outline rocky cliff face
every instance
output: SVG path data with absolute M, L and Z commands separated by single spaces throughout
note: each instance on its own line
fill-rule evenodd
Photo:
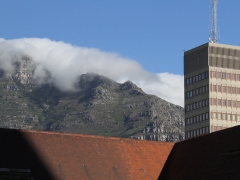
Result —
M 0 108 L 1 112 L 0 121 L 0 127 L 13 128 L 46 130 L 79 133 L 83 133 L 100 135 L 125 137 L 137 139 L 155 140 L 162 141 L 178 141 L 184 139 L 184 109 L 152 95 L 147 94 L 130 81 L 120 84 L 106 77 L 95 74 L 84 74 L 79 77 L 75 84 L 76 91 L 72 92 L 62 92 L 52 84 L 46 83 L 40 86 L 36 84 L 36 79 L 33 79 L 34 76 L 35 66 L 31 59 L 27 57 L 23 57 L 21 61 L 14 63 L 14 70 L 7 72 L 0 68 Z M 45 73 L 49 76 L 52 75 Z

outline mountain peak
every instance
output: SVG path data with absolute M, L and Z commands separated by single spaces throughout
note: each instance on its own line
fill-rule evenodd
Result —
M 79 77 L 78 82 L 76 86 L 82 90 L 84 91 L 90 89 L 98 87 L 96 86 L 101 86 L 106 88 L 115 89 L 118 85 L 118 83 L 102 75 L 100 75 L 92 73 L 86 73 L 88 74 L 83 74 Z

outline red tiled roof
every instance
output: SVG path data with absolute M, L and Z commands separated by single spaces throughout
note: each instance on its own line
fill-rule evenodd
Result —
M 182 179 L 186 180 L 201 179 L 240 179 L 240 125 L 235 127 L 223 130 L 199 137 L 177 143 L 174 146 L 162 171 L 159 177 L 159 180 L 175 180 Z
M 57 133 L 52 132 L 30 131 L 24 131 L 0 129 L 0 168 L 30 169 L 33 175 L 37 176 L 37 179 L 62 179 L 77 180 L 81 179 L 92 180 L 104 180 L 108 179 L 113 180 L 136 180 L 157 179 L 172 148 L 175 143 L 169 143 L 150 141 L 142 141 L 109 137 L 104 137 L 89 135 L 84 135 Z

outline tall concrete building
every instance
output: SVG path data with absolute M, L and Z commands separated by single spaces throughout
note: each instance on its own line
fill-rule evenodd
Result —
M 185 99 L 185 137 L 187 139 L 204 134 L 235 126 L 240 124 L 240 47 L 236 46 L 219 44 L 217 43 L 207 43 L 187 51 L 184 54 L 184 59 Z

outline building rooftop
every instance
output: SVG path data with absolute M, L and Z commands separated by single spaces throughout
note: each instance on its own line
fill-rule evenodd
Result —
M 70 180 L 81 179 L 92 180 L 96 179 L 111 180 L 139 180 L 154 179 L 165 180 L 188 179 L 240 179 L 240 145 L 239 141 L 240 137 L 240 125 L 230 128 L 176 143 L 172 143 L 152 141 L 145 141 L 89 135 L 70 134 L 50 132 L 4 129 L 0 129 L 0 180 L 10 176 L 16 179 L 26 178 L 24 179 L 61 179 Z
M 170 143 L 151 141 L 145 141 L 107 137 L 103 137 L 90 135 L 69 134 L 50 132 L 4 129 L 0 129 L 0 168 L 4 169 L 8 168 L 9 169 L 31 171 L 32 177 L 36 179 L 66 179 L 75 180 L 84 179 L 89 180 L 98 179 L 123 180 L 148 179 L 157 179 L 172 148 L 175 143 Z
M 202 136 L 180 142 L 175 144 L 161 173 L 158 180 L 194 179 L 240 179 L 240 173 L 239 169 L 240 165 L 240 126 L 235 126 L 227 129 L 215 132 Z
M 240 46 L 230 45 L 227 44 L 213 43 L 208 42 L 208 43 L 203 44 L 199 46 L 193 48 L 185 51 L 184 54 L 188 54 L 192 52 L 203 48 L 206 47 L 210 46 L 223 48 L 238 49 L 240 50 Z

